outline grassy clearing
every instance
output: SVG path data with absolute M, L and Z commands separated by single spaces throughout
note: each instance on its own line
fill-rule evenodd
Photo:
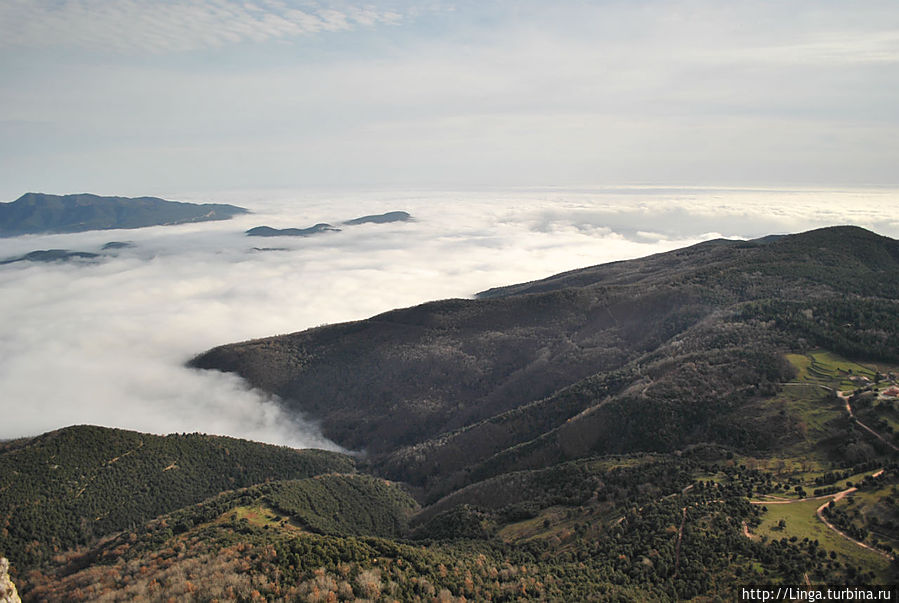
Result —
M 588 470 L 595 473 L 599 473 L 612 470 L 618 468 L 632 468 L 656 461 L 664 457 L 660 455 L 646 454 L 634 454 L 632 455 L 622 455 L 606 457 L 589 461 L 586 466 Z
M 268 506 L 259 504 L 260 505 L 241 506 L 235 507 L 223 514 L 211 524 L 228 524 L 234 521 L 240 522 L 245 521 L 252 526 L 282 530 L 290 532 L 301 533 L 307 532 L 304 529 L 298 526 L 289 518 L 280 515 Z
M 853 475 L 845 479 L 837 481 L 835 485 L 842 490 L 859 484 L 867 477 L 873 475 L 879 471 L 880 470 L 873 470 L 861 472 Z M 860 492 L 853 494 L 853 497 L 865 494 Z
M 571 539 L 579 525 L 588 530 L 584 537 L 598 536 L 603 526 L 615 523 L 621 516 L 621 510 L 611 503 L 601 503 L 587 507 L 569 507 L 557 506 L 546 508 L 536 517 L 504 525 L 497 534 L 506 543 L 517 543 L 536 540 L 558 539 L 561 543 Z
M 888 577 L 889 562 L 883 557 L 872 551 L 862 548 L 833 531 L 817 518 L 816 511 L 827 500 L 812 500 L 786 504 L 767 504 L 767 511 L 762 513 L 762 523 L 751 532 L 769 540 L 790 539 L 794 537 L 800 540 L 807 538 L 812 541 L 817 540 L 821 548 L 827 552 L 834 551 L 840 563 L 848 563 L 873 570 L 878 578 Z M 782 529 L 777 526 L 782 519 L 786 526 Z
M 811 364 L 811 359 L 809 356 L 802 354 L 786 354 L 787 359 L 797 371 L 797 381 L 809 381 L 809 375 L 808 370 Z
M 808 443 L 815 443 L 823 438 L 831 436 L 833 431 L 830 426 L 833 421 L 841 419 L 845 412 L 841 402 L 832 398 L 829 392 L 813 385 L 806 387 L 787 387 L 775 400 L 776 404 L 785 405 L 790 413 L 798 418 L 801 422 L 800 427 L 804 430 Z
M 834 353 L 822 350 L 818 350 L 810 353 L 811 363 L 811 367 L 836 377 L 846 374 L 853 374 L 867 377 L 873 379 L 876 372 L 874 368 L 852 361 L 846 359 Z
M 899 550 L 899 508 L 895 503 L 899 489 L 894 479 L 875 489 L 856 492 L 852 497 L 848 497 L 836 503 L 836 508 L 853 515 L 860 514 L 853 521 L 853 525 L 866 527 L 869 531 L 869 535 L 865 541 L 873 545 L 876 541 L 885 542 L 895 549 Z
M 890 411 L 887 413 L 883 413 L 878 415 L 878 417 L 886 422 L 894 432 L 899 432 L 899 417 L 897 417 L 895 411 Z
M 830 469 L 832 460 L 835 456 L 833 448 L 844 439 L 849 423 L 844 404 L 834 396 L 832 392 L 818 385 L 806 382 L 786 385 L 778 394 L 768 399 L 755 401 L 745 406 L 734 415 L 735 420 L 767 430 L 775 439 L 770 444 L 771 448 L 777 450 L 777 457 L 749 459 L 741 457 L 740 461 L 751 468 L 767 470 L 781 477 L 814 471 Z
M 888 367 L 871 366 L 846 359 L 834 353 L 824 350 L 817 350 L 804 354 L 787 354 L 786 357 L 796 370 L 797 374 L 796 382 L 813 383 L 835 388 L 845 391 L 851 391 L 857 388 L 859 384 L 850 380 L 853 377 L 863 377 L 873 381 L 878 371 L 885 371 Z
M 820 486 L 815 484 L 814 480 L 819 477 L 828 473 L 828 469 L 820 471 L 811 471 L 804 473 L 799 476 L 801 478 L 803 487 L 810 493 L 816 488 L 831 486 L 836 488 L 841 491 L 860 484 L 866 477 L 872 475 L 879 470 L 870 470 L 852 474 L 845 478 L 832 482 L 825 483 Z M 847 466 L 846 470 L 850 470 Z
M 571 532 L 577 520 L 570 516 L 571 509 L 563 507 L 551 507 L 544 510 L 536 517 L 504 526 L 498 533 L 501 539 L 506 542 L 523 542 L 537 540 L 545 540 L 555 537 L 564 538 Z M 583 515 L 577 519 L 584 520 Z
M 514 542 L 522 542 L 548 536 L 551 532 L 548 525 L 544 522 L 557 523 L 563 521 L 565 516 L 563 507 L 551 507 L 542 511 L 538 516 L 528 519 L 506 525 L 498 532 L 498 536 L 505 542 L 509 543 Z
M 258 505 L 252 506 L 235 507 L 230 514 L 231 516 L 236 515 L 238 521 L 245 519 L 252 525 L 258 526 L 273 525 L 280 521 L 281 517 L 268 507 Z
M 740 462 L 750 468 L 770 473 L 778 480 L 787 480 L 791 478 L 800 477 L 804 478 L 808 473 L 824 473 L 829 469 L 830 463 L 823 459 L 815 458 L 810 454 L 801 454 L 794 456 L 781 456 L 765 458 L 745 457 L 740 457 Z

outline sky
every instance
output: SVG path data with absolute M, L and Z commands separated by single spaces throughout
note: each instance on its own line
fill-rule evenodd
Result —
M 370 316 L 396 308 L 538 278 L 584 266 L 657 253 L 719 236 L 747 238 L 850 222 L 898 238 L 899 143 L 899 3 L 884 1 L 578 0 L 417 1 L 287 0 L 0 0 L 0 201 L 13 201 L 25 192 L 154 195 L 180 201 L 235 203 L 254 212 L 229 221 L 147 229 L 0 238 L 0 260 L 43 248 L 98 252 L 109 240 L 135 243 L 90 262 L 0 264 L 0 439 L 32 435 L 71 424 L 90 423 L 160 433 L 201 431 L 289 445 L 335 448 L 308 417 L 285 414 L 278 400 L 230 375 L 186 369 L 185 361 L 212 346 Z M 303 227 L 392 210 L 410 211 L 413 223 L 355 226 L 312 238 L 249 240 L 243 231 L 254 226 Z
M 282 189 L 463 188 L 629 184 L 742 186 L 889 187 L 899 183 L 899 7 L 894 0 L 849 2 L 820 0 L 738 2 L 729 0 L 511 1 L 193 0 L 3 0 L 0 13 L 0 199 L 11 201 L 26 191 L 142 195 L 189 191 Z

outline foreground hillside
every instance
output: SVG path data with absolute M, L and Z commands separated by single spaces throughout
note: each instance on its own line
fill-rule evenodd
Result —
M 326 475 L 300 480 L 277 481 L 224 493 L 53 558 L 52 562 L 16 574 L 25 600 L 306 600 L 451 601 L 474 600 L 589 600 L 662 601 L 710 596 L 732 601 L 743 584 L 886 584 L 899 577 L 887 553 L 864 549 L 831 531 L 819 534 L 802 510 L 821 501 L 806 501 L 794 490 L 795 477 L 782 484 L 766 470 L 749 468 L 745 459 L 728 459 L 726 451 L 698 447 L 681 455 L 631 455 L 587 459 L 531 472 L 512 473 L 421 511 L 403 490 L 383 480 L 363 475 Z M 858 499 L 896 490 L 895 464 L 890 477 L 865 467 L 849 468 L 833 478 L 843 488 L 847 479 L 856 480 Z
M 6 555 L 21 567 L 37 565 L 47 561 L 57 552 L 90 543 L 96 538 L 138 525 L 161 514 L 201 501 L 220 492 L 277 479 L 297 479 L 325 473 L 354 471 L 354 463 L 348 456 L 322 451 L 301 451 L 230 438 L 195 434 L 161 436 L 90 426 L 77 426 L 49 433 L 34 439 L 0 444 L 0 556 Z

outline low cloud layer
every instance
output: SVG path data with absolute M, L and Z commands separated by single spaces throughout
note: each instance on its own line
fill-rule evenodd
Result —
M 335 196 L 239 193 L 176 199 L 242 204 L 256 213 L 226 222 L 0 240 L 0 259 L 50 247 L 97 252 L 108 241 L 130 241 L 135 244 L 95 262 L 41 263 L 21 262 L 0 267 L 0 417 L 0 439 L 26 436 L 76 423 L 99 424 L 160 433 L 202 431 L 295 446 L 336 447 L 321 436 L 315 425 L 284 413 L 275 399 L 249 388 L 235 376 L 184 368 L 187 359 L 215 345 L 299 330 L 317 325 L 364 318 L 383 311 L 441 298 L 467 296 L 491 287 L 540 278 L 569 269 L 659 252 L 720 236 L 749 238 L 772 233 L 796 232 L 827 225 L 855 223 L 893 237 L 899 236 L 894 191 L 816 191 L 635 189 L 587 191 L 537 190 L 496 193 L 401 193 Z M 345 226 L 342 231 L 305 238 L 250 239 L 242 233 L 251 226 L 303 227 L 393 210 L 409 211 L 415 222 Z

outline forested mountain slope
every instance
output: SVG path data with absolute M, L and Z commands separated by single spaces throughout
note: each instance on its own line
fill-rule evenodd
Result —
M 192 360 L 192 366 L 237 372 L 254 385 L 282 396 L 286 404 L 321 421 L 325 434 L 348 448 L 365 449 L 379 470 L 442 493 L 478 477 L 594 454 L 643 450 L 670 451 L 695 442 L 714 441 L 762 451 L 785 426 L 735 422 L 732 415 L 749 402 L 772 394 L 792 371 L 782 352 L 820 345 L 844 354 L 898 361 L 899 242 L 855 227 L 833 227 L 795 235 L 751 241 L 712 241 L 668 253 L 574 271 L 539 281 L 488 291 L 473 300 L 444 300 L 386 313 L 370 319 L 216 348 Z
M 91 426 L 76 426 L 48 433 L 33 439 L 0 444 L 0 554 L 29 565 L 46 561 L 57 551 L 88 543 L 97 537 L 138 525 L 156 516 L 205 499 L 222 491 L 248 486 L 271 480 L 304 478 L 325 473 L 354 471 L 354 461 L 345 455 L 317 450 L 298 450 L 225 437 L 191 434 L 162 436 Z
M 586 459 L 537 470 L 512 473 L 463 489 L 412 517 L 411 532 L 404 527 L 416 504 L 396 485 L 365 475 L 325 475 L 313 478 L 269 483 L 224 493 L 80 549 L 55 556 L 52 564 L 17 574 L 26 600 L 269 600 L 374 600 L 378 601 L 485 600 L 590 600 L 663 601 L 715 597 L 726 600 L 738 599 L 741 586 L 778 583 L 878 584 L 896 577 L 887 560 L 849 543 L 850 551 L 832 539 L 793 538 L 803 526 L 773 527 L 771 542 L 749 533 L 775 523 L 766 508 L 748 501 L 774 495 L 783 508 L 805 505 L 769 474 L 726 460 L 719 450 L 697 448 L 680 455 L 633 455 Z M 827 479 L 855 478 L 867 497 L 895 486 L 895 478 L 872 478 L 872 471 L 857 467 Z
M 88 230 L 123 229 L 227 219 L 235 215 L 247 213 L 246 209 L 228 204 L 200 204 L 169 201 L 154 197 L 140 197 L 134 198 L 88 194 L 56 195 L 32 192 L 23 195 L 13 202 L 0 203 L 0 237 L 18 236 L 26 234 L 83 232 Z

